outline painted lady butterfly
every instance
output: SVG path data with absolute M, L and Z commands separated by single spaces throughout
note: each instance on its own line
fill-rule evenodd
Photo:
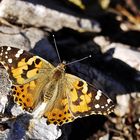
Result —
M 65 64 L 61 63 L 56 67 L 55 67 L 47 61 L 40 57 L 20 49 L 4 46 L 0 47 L 0 61 L 8 72 L 10 80 L 11 80 L 13 85 L 12 88 L 12 94 L 15 102 L 21 106 L 24 109 L 28 111 L 33 111 L 33 115 L 36 117 L 43 116 L 47 117 L 47 122 L 59 125 L 61 125 L 65 123 L 70 122 L 79 117 L 87 116 L 93 114 L 101 114 L 106 115 L 113 111 L 114 106 L 112 100 L 103 94 L 102 91 L 98 90 L 92 85 L 88 84 L 87 82 L 80 78 L 70 74 L 65 73 Z

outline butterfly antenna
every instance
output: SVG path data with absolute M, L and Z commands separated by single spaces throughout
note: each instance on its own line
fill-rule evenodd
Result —
M 61 59 L 60 56 L 56 42 L 54 34 L 52 35 L 53 37 L 54 43 L 57 55 L 60 63 L 61 63 Z
M 92 57 L 92 55 L 88 55 L 90 56 L 87 56 L 83 58 L 70 62 L 65 65 L 68 65 L 79 62 L 79 61 L 83 61 L 84 60 Z

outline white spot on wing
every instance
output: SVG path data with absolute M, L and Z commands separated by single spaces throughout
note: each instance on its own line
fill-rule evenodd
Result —
M 98 96 L 101 96 L 102 95 L 102 91 L 100 90 L 97 91 Z
M 8 54 L 7 50 L 5 53 L 6 54 Z
M 106 108 L 108 105 L 109 104 L 105 104 Z
M 20 58 L 18 57 L 21 55 L 17 54 L 15 56 L 16 58 Z
M 95 98 L 97 100 L 101 99 L 100 98 L 100 96 L 96 95 Z
M 104 109 L 104 106 L 101 106 L 102 109 Z
M 100 106 L 101 105 L 97 104 L 96 103 L 95 108 L 99 108 Z
M 15 57 L 17 58 L 21 57 L 20 56 L 23 52 L 23 50 L 21 49 L 16 53 Z
M 9 47 L 8 46 L 7 51 L 11 50 L 11 47 Z
M 12 59 L 11 58 L 7 60 L 9 61 L 7 62 L 12 63 Z
M 97 94 L 95 97 L 96 100 L 100 100 L 101 95 L 102 97 L 102 92 L 103 91 L 99 90 L 98 89 Z
M 108 108 L 107 111 L 110 111 L 110 108 Z
M 111 99 L 107 99 L 107 100 L 108 105 L 111 101 Z

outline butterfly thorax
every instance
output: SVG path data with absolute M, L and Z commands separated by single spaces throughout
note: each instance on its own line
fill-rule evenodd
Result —
M 61 63 L 54 69 L 52 79 L 58 80 L 61 79 L 65 71 L 65 64 L 63 63 Z

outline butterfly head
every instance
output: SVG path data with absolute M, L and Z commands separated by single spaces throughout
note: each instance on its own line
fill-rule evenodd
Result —
M 64 61 L 58 65 L 57 68 L 57 69 L 61 71 L 65 71 L 66 66 L 66 62 Z

